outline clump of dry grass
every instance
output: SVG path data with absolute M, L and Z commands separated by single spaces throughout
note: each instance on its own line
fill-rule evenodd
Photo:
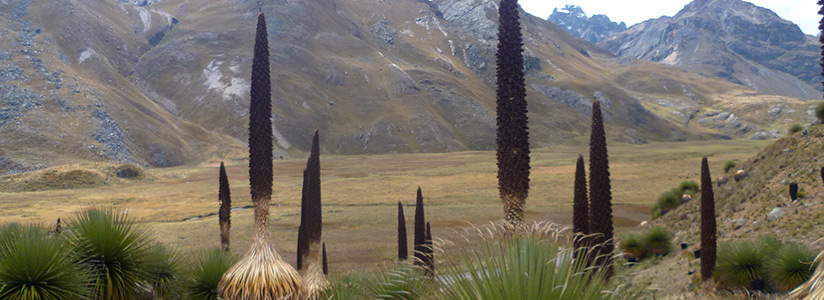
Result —
M 303 280 L 291 265 L 287 264 L 268 242 L 256 239 L 247 255 L 229 270 L 222 278 L 218 293 L 221 299 L 243 300 L 260 299 L 287 300 L 306 299 L 303 294 L 304 288 Z

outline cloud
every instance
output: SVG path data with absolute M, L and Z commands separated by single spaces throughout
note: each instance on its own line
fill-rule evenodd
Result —
M 624 21 L 629 26 L 651 19 L 666 15 L 671 17 L 692 1 L 688 0 L 626 0 L 622 1 L 610 0 L 576 0 L 560 1 L 538 0 L 519 0 L 519 4 L 529 13 L 546 19 L 555 7 L 562 7 L 567 4 L 575 4 L 580 6 L 588 15 L 603 14 L 618 22 Z M 819 17 L 817 13 L 819 8 L 814 1 L 790 0 L 749 0 L 753 4 L 767 8 L 775 12 L 781 17 L 797 24 L 807 34 L 815 35 L 819 32 L 817 28 Z

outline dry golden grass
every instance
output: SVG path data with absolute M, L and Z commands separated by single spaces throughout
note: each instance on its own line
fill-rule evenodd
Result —
M 414 209 L 415 189 L 422 186 L 429 221 L 436 239 L 448 228 L 458 228 L 502 219 L 503 210 L 498 199 L 494 152 L 459 152 L 438 154 L 404 154 L 349 156 L 322 155 L 322 184 L 324 227 L 324 238 L 328 248 L 331 277 L 363 271 L 392 263 L 396 253 L 396 202 L 401 201 L 408 213 Z M 150 221 L 157 238 L 180 249 L 185 253 L 220 246 L 219 227 L 216 214 L 218 207 L 218 165 L 147 170 L 155 180 L 92 188 L 19 193 L 0 193 L 0 223 L 19 222 L 53 223 L 56 219 L 90 206 L 113 206 Z M 644 145 L 610 144 L 610 154 L 615 221 L 618 232 L 649 218 L 650 206 L 660 193 L 678 185 L 683 180 L 697 180 L 701 157 L 708 154 L 713 172 L 720 174 L 724 162 L 734 159 L 745 160 L 770 142 L 738 140 L 648 144 Z M 533 150 L 530 196 L 527 200 L 526 221 L 550 221 L 561 225 L 570 224 L 575 163 L 578 153 L 588 153 L 588 146 L 559 146 Z M 294 264 L 304 157 L 274 162 L 275 175 L 270 224 L 273 244 L 286 262 Z M 239 255 L 249 249 L 252 235 L 252 209 L 232 212 L 232 249 Z M 248 170 L 245 163 L 228 163 L 227 168 L 235 208 L 251 205 L 248 184 Z

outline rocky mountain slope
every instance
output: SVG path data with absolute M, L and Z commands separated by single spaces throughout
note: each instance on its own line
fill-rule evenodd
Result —
M 648 20 L 597 43 L 601 46 L 620 56 L 629 56 L 648 61 L 659 62 L 702 74 L 720 77 L 734 83 L 747 86 L 762 94 L 782 95 L 807 99 L 820 99 L 821 95 L 816 90 L 821 81 L 817 38 L 805 35 L 794 23 L 782 19 L 770 10 L 739 0 L 695 0 L 674 16 Z
M 563 9 L 555 8 L 552 13 L 547 19 L 563 28 L 573 36 L 584 39 L 592 43 L 597 43 L 613 35 L 627 30 L 627 25 L 623 22 L 618 23 L 611 21 L 607 15 L 598 14 L 588 17 L 581 7 L 576 5 L 566 5 Z
M 267 1 L 262 7 L 245 0 L 63 1 L 0 0 L 0 137 L 0 173 L 19 172 L 57 164 L 91 160 L 130 162 L 159 167 L 198 163 L 213 157 L 243 156 L 247 120 L 249 79 L 255 16 L 260 8 L 268 16 L 273 90 L 273 122 L 277 155 L 297 154 L 309 148 L 312 130 L 320 129 L 325 153 L 425 152 L 492 149 L 495 143 L 494 88 L 497 3 L 489 0 L 371 0 Z M 789 97 L 762 96 L 747 87 L 663 65 L 618 57 L 590 43 L 573 37 L 553 23 L 523 13 L 531 141 L 535 147 L 584 141 L 593 97 L 604 101 L 609 139 L 634 143 L 702 138 L 769 137 L 771 132 L 808 117 L 810 103 Z

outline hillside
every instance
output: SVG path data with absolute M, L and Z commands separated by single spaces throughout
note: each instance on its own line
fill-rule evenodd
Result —
M 211 159 L 236 156 L 245 152 L 249 80 L 254 16 L 259 9 L 254 2 L 234 0 L 217 3 L 205 0 L 121 1 L 55 1 L 5 0 L 0 2 L 0 97 L 0 174 L 22 172 L 61 164 L 94 161 L 126 162 L 155 167 L 198 164 Z M 263 6 L 270 34 L 276 155 L 290 156 L 307 150 L 312 131 L 317 128 L 323 134 L 323 153 L 342 154 L 430 152 L 491 149 L 494 145 L 494 87 L 497 4 L 489 0 L 340 0 L 332 1 L 270 1 Z M 531 145 L 538 147 L 562 143 L 581 143 L 588 129 L 592 98 L 604 101 L 609 134 L 614 141 L 635 143 L 723 138 L 771 138 L 791 124 L 808 118 L 810 103 L 789 97 L 760 95 L 747 87 L 663 65 L 618 57 L 588 42 L 572 37 L 565 30 L 545 20 L 522 13 L 525 42 Z
M 720 77 L 734 83 L 747 86 L 762 94 L 782 95 L 807 99 L 820 99 L 820 92 L 816 91 L 821 80 L 818 63 L 819 58 L 817 38 L 805 35 L 793 22 L 782 19 L 772 11 L 741 0 L 696 0 L 685 6 L 676 16 L 652 19 L 633 26 L 600 42 L 599 45 L 620 56 L 629 56 L 648 61 L 666 64 L 701 74 Z
M 815 244 L 817 248 L 824 248 L 824 241 L 819 241 L 824 231 L 824 224 L 817 221 L 824 218 L 824 204 L 820 203 L 824 195 L 824 184 L 822 184 L 821 168 L 824 164 L 824 125 L 815 125 L 800 132 L 781 138 L 748 160 L 740 163 L 737 167 L 725 174 L 718 170 L 712 170 L 714 177 L 719 240 L 723 240 L 741 237 L 755 237 L 766 234 L 774 234 L 783 239 Z M 656 222 L 679 231 L 678 236 L 683 240 L 697 242 L 699 233 L 698 211 L 701 201 L 692 201 L 665 215 Z M 790 201 L 788 184 L 795 182 L 803 195 L 796 201 Z M 740 181 L 734 181 L 733 176 L 738 169 L 747 171 L 750 176 Z M 694 177 L 701 170 L 699 166 L 687 173 Z

